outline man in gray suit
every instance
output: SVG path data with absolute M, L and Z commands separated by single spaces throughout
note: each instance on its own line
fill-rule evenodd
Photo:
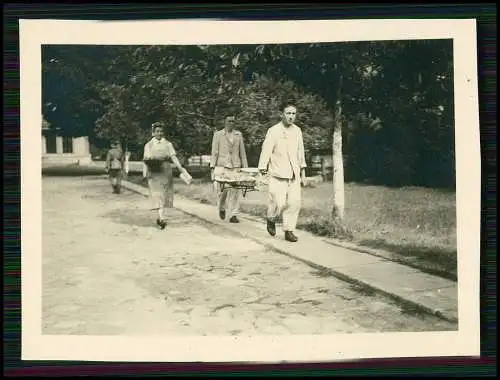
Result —
M 241 132 L 234 129 L 235 115 L 227 115 L 224 120 L 224 128 L 215 132 L 212 141 L 211 161 L 210 163 L 212 180 L 217 176 L 226 174 L 230 176 L 242 168 L 248 167 L 248 165 L 243 136 Z M 218 204 L 219 216 L 222 220 L 226 218 L 226 210 L 229 214 L 229 221 L 232 223 L 239 223 L 238 215 L 242 193 L 241 189 L 235 189 L 227 186 L 222 192 L 218 186 Z

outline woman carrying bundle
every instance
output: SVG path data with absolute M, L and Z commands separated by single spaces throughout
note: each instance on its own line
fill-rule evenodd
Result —
M 143 177 L 147 180 L 149 192 L 149 196 L 154 210 L 158 211 L 156 223 L 163 230 L 166 226 L 165 208 L 173 208 L 174 189 L 173 188 L 173 171 L 170 161 L 178 168 L 181 173 L 187 174 L 187 171 L 183 168 L 178 159 L 172 143 L 163 137 L 164 132 L 162 123 L 158 122 L 152 125 L 152 139 L 145 144 L 143 160 Z

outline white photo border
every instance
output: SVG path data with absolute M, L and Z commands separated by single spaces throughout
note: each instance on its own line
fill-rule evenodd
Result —
M 327 362 L 376 358 L 409 357 L 480 356 L 480 212 L 481 182 L 476 32 L 476 19 L 386 19 L 364 20 L 244 21 L 179 20 L 171 21 L 96 21 L 33 19 L 20 21 L 20 48 L 21 192 L 22 270 L 22 360 L 54 360 L 152 362 Z M 149 45 L 160 44 L 257 44 L 397 40 L 410 39 L 453 39 L 456 172 L 459 328 L 456 332 L 382 333 L 362 334 L 234 337 L 170 337 L 59 336 L 42 334 L 42 270 L 41 133 L 41 46 L 47 44 Z

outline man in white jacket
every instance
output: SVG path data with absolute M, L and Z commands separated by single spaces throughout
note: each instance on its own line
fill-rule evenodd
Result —
M 295 123 L 297 109 L 294 103 L 289 101 L 284 103 L 281 108 L 282 118 L 280 122 L 268 129 L 262 148 L 258 166 L 259 170 L 264 174 L 269 173 L 269 197 L 267 215 L 267 230 L 271 236 L 275 236 L 276 232 L 275 222 L 279 215 L 282 215 L 285 240 L 295 243 L 298 239 L 294 234 L 301 206 L 301 185 L 305 178 L 305 170 L 306 166 L 303 138 L 301 129 Z

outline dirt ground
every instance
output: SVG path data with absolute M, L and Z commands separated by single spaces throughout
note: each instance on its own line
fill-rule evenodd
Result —
M 43 178 L 43 334 L 113 335 L 211 335 L 320 334 L 400 331 L 439 331 L 456 329 L 456 325 L 428 316 L 409 314 L 385 298 L 360 292 L 348 284 L 331 277 L 323 277 L 309 266 L 265 248 L 259 244 L 174 209 L 169 212 L 167 229 L 161 231 L 155 226 L 155 212 L 148 210 L 149 202 L 142 196 L 125 190 L 119 195 L 113 194 L 104 176 L 90 177 Z

